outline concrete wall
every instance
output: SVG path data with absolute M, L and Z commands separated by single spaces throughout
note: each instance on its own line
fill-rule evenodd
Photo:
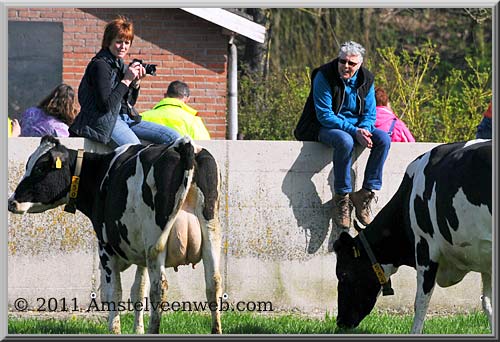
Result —
M 331 158 L 332 150 L 318 143 L 255 141 L 207 141 L 203 144 L 212 152 L 218 161 L 223 177 L 220 217 L 222 225 L 223 245 L 221 265 L 224 288 L 230 302 L 245 301 L 271 301 L 275 310 L 297 310 L 313 314 L 336 313 L 337 285 L 335 270 L 336 259 L 331 247 L 338 234 L 331 224 L 332 171 Z M 86 308 L 90 300 L 90 293 L 97 290 L 99 283 L 98 259 L 96 251 L 96 240 L 89 220 L 80 213 L 72 216 L 59 208 L 43 214 L 9 215 L 8 268 L 8 299 L 9 308 L 17 297 L 25 297 L 32 306 L 40 303 L 37 298 L 76 298 L 81 308 Z M 407 164 L 417 156 L 437 145 L 428 143 L 393 143 L 384 171 L 384 184 L 374 208 L 376 212 L 387 202 L 398 187 Z M 480 276 L 471 272 L 460 284 L 446 289 L 436 287 L 429 310 L 463 311 L 480 308 Z M 177 273 L 169 268 L 169 300 L 204 301 L 203 265 L 199 264 L 194 271 L 189 267 L 181 267 Z M 377 308 L 412 311 L 416 278 L 415 270 L 403 266 L 393 278 L 394 296 L 378 298 Z M 26 159 L 39 143 L 39 138 L 9 138 L 9 189 L 11 193 L 23 173 Z M 353 165 L 353 179 L 358 190 L 362 181 L 362 175 L 369 151 L 357 151 Z M 83 146 L 88 150 L 103 151 L 103 147 L 78 138 L 61 139 L 66 146 L 76 148 Z M 135 266 L 125 272 L 123 278 L 124 300 L 128 299 Z

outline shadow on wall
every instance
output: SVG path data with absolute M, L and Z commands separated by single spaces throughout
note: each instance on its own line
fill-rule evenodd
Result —
M 333 171 L 333 166 L 329 171 L 326 182 L 316 185 L 312 178 L 325 168 L 332 165 L 332 149 L 328 147 L 323 147 L 328 149 L 329 153 L 318 153 L 318 148 L 316 144 L 312 143 L 304 143 L 298 156 L 284 178 L 281 189 L 288 199 L 298 226 L 303 228 L 307 243 L 306 249 L 309 254 L 314 254 L 319 250 L 327 238 L 331 223 L 332 227 L 332 231 L 328 240 L 328 252 L 333 252 L 333 244 L 343 230 L 337 227 L 332 221 L 333 203 L 332 199 L 334 178 Z M 321 195 L 318 191 L 318 187 L 324 198 L 330 198 L 324 203 Z M 351 168 L 351 175 L 353 182 L 355 175 Z M 353 153 L 353 164 L 358 154 Z

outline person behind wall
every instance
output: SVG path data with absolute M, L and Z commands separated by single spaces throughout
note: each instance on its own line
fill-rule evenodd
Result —
M 201 118 L 197 116 L 198 112 L 187 104 L 190 98 L 190 91 L 187 84 L 178 80 L 170 83 L 163 99 L 155 105 L 153 109 L 142 113 L 141 114 L 143 120 L 160 124 L 171 128 L 175 130 L 182 136 L 187 135 L 195 140 L 210 140 L 210 135 Z
M 371 222 L 371 203 L 375 196 L 374 190 L 381 190 L 383 167 L 390 148 L 391 141 L 387 132 L 375 128 L 376 114 L 376 107 L 373 74 L 363 66 L 365 50 L 360 44 L 349 40 L 341 45 L 337 58 L 313 70 L 311 78 L 311 90 L 294 133 L 296 139 L 304 141 L 319 141 L 333 148 L 334 198 L 333 220 L 338 227 L 346 229 L 351 226 L 351 213 L 354 206 L 357 219 L 365 225 Z M 352 193 L 351 174 L 352 155 L 356 144 L 371 150 L 364 173 L 362 188 Z
M 375 127 L 386 132 L 390 135 L 392 142 L 415 142 L 415 139 L 403 121 L 396 116 L 392 110 L 386 91 L 380 87 L 375 87 L 376 107 L 376 118 Z
M 50 94 L 41 101 L 38 106 L 29 108 L 23 112 L 21 119 L 21 132 L 20 136 L 25 137 L 41 137 L 45 135 L 50 135 L 58 137 L 68 137 L 69 133 L 68 128 L 73 122 L 77 113 L 75 106 L 75 93 L 73 88 L 69 85 L 62 83 L 52 90 Z
M 17 119 L 13 119 L 11 120 L 9 116 L 8 118 L 8 137 L 18 137 L 20 136 L 21 128 L 19 123 Z
M 125 18 L 120 17 L 113 20 L 106 25 L 102 41 L 101 49 L 88 64 L 78 90 L 78 98 L 81 108 L 80 112 L 69 129 L 71 136 L 82 136 L 115 147 L 130 143 L 139 144 L 141 139 L 160 144 L 172 144 L 180 135 L 173 129 L 150 122 L 142 121 L 140 116 L 134 108 L 139 94 L 141 80 L 146 76 L 146 71 L 143 65 L 137 61 L 127 66 L 123 60 L 127 55 L 134 38 L 134 32 L 133 23 Z
M 477 127 L 476 138 L 479 139 L 492 139 L 492 102 L 491 100 L 487 109 L 483 114 L 483 117 L 480 123 Z

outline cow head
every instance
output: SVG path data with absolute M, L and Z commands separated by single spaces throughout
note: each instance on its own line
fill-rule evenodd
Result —
M 336 270 L 336 274 L 338 281 L 338 307 L 337 326 L 341 328 L 355 328 L 372 310 L 376 302 L 381 286 L 371 266 L 370 260 L 364 251 L 348 233 L 343 232 L 335 243 L 333 247 L 337 257 Z
M 31 213 L 39 213 L 54 208 L 67 202 L 71 181 L 71 172 L 69 162 L 69 151 L 55 138 L 51 136 L 45 136 L 41 139 L 41 143 L 28 159 L 25 174 L 15 191 L 10 197 L 8 201 L 8 210 L 16 214 Z

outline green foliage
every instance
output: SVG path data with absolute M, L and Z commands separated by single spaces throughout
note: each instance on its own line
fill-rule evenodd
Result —
M 308 95 L 310 85 L 309 70 L 306 69 L 304 72 L 296 73 L 286 71 L 278 73 L 274 73 L 266 79 L 262 80 L 257 75 L 245 75 L 240 78 L 239 87 L 239 120 L 240 132 L 244 135 L 244 139 L 251 140 L 294 140 L 293 133 L 297 119 L 297 113 L 302 112 L 303 106 Z
M 451 69 L 448 75 L 439 77 L 434 72 L 439 66 L 440 58 L 435 45 L 428 41 L 420 47 L 416 47 L 412 54 L 405 50 L 398 53 L 395 48 L 376 49 L 382 61 L 376 71 L 376 84 L 385 88 L 388 92 L 392 108 L 406 123 L 417 141 L 440 142 L 449 142 L 474 139 L 476 127 L 481 118 L 481 113 L 485 110 L 491 95 L 491 66 L 469 57 L 465 58 L 467 69 Z
M 388 93 L 393 110 L 405 122 L 417 141 L 422 142 L 450 142 L 474 139 L 476 128 L 481 119 L 481 114 L 485 110 L 492 95 L 491 86 L 491 62 L 466 56 L 464 69 L 455 68 L 441 69 L 441 57 L 435 45 L 429 40 L 420 46 L 416 46 L 412 51 L 390 47 L 377 49 L 377 63 L 367 59 L 366 65 L 375 75 L 375 85 L 384 87 Z M 262 79 L 254 74 L 241 76 L 239 92 L 240 102 L 239 106 L 240 130 L 248 140 L 294 140 L 293 131 L 301 113 L 310 89 L 310 72 L 307 67 L 303 72 L 275 72 L 269 75 L 267 79 Z
M 335 318 L 327 314 L 323 319 L 288 313 L 278 314 L 260 314 L 245 312 L 224 312 L 221 316 L 222 329 L 224 334 L 359 334 L 409 334 L 414 316 L 410 314 L 390 314 L 374 311 L 364 319 L 357 329 L 341 330 L 337 328 Z M 82 316 L 78 317 L 74 316 L 66 319 L 42 318 L 19 318 L 9 317 L 8 324 L 8 334 L 109 334 L 107 327 L 107 321 L 104 316 L 96 318 Z M 484 313 L 478 311 L 467 314 L 459 314 L 437 317 L 428 317 L 425 323 L 424 334 L 459 334 L 468 335 L 491 334 L 487 318 Z M 180 334 L 184 335 L 209 334 L 211 321 L 209 313 L 172 312 L 163 314 L 161 319 L 160 334 Z M 122 334 L 133 334 L 133 313 L 121 315 Z M 148 326 L 149 316 L 145 314 L 145 326 Z

